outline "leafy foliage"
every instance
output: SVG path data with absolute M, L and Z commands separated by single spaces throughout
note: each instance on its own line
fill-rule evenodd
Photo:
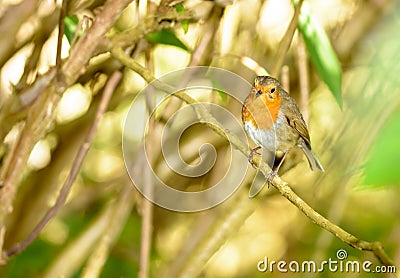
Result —
M 178 14 L 183 14 L 185 11 L 185 9 L 182 3 L 178 3 L 175 7 L 176 10 Z M 189 21 L 187 20 L 183 20 L 181 23 L 182 28 L 185 34 L 188 32 L 189 26 Z
M 69 15 L 64 18 L 64 33 L 69 43 L 71 43 L 75 35 L 79 21 L 76 15 Z
M 374 186 L 395 185 L 400 186 L 400 172 L 397 167 L 398 165 L 398 159 L 400 156 L 400 147 L 398 137 L 400 133 L 400 109 L 393 114 L 390 120 L 380 132 L 370 152 L 370 157 L 365 166 L 365 175 L 364 184 Z
M 163 30 L 149 34 L 146 37 L 147 40 L 152 43 L 159 44 L 163 44 L 168 45 L 175 46 L 187 51 L 189 50 L 185 44 L 175 35 L 175 33 L 168 29 L 163 29 Z
M 298 28 L 305 42 L 309 56 L 318 74 L 331 91 L 340 107 L 342 107 L 342 91 L 341 89 L 342 73 L 339 61 L 327 35 L 324 30 L 313 17 L 305 3 L 304 3 L 299 16 Z

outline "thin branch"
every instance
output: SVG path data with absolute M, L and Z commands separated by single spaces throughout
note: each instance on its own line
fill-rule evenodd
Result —
M 91 128 L 86 137 L 74 160 L 73 165 L 68 177 L 60 191 L 59 195 L 55 203 L 46 214 L 31 233 L 20 243 L 17 244 L 10 249 L 4 252 L 3 258 L 7 259 L 11 256 L 19 253 L 29 246 L 37 237 L 46 225 L 64 203 L 73 184 L 78 174 L 84 159 L 96 134 L 97 129 L 100 119 L 105 112 L 113 92 L 119 81 L 122 74 L 119 72 L 115 72 L 110 78 L 106 86 L 99 106 Z
M 34 14 L 37 9 L 39 1 L 23 0 L 25 1 L 20 1 L 20 3 L 16 5 L 11 5 L 1 16 L 0 33 L 2 37 L 0 41 L 0 68 L 14 55 L 17 48 L 16 43 L 16 36 L 21 27 L 23 23 L 27 22 L 28 18 Z M 2 1 L 2 11 L 4 6 Z
M 43 83 L 38 85 L 42 90 L 39 92 L 35 90 L 39 97 L 29 96 L 36 100 L 29 109 L 28 114 L 24 128 L 20 138 L 17 143 L 17 148 L 11 155 L 11 160 L 10 167 L 1 167 L 0 176 L 5 178 L 2 182 L 3 187 L 0 191 L 0 226 L 3 226 L 7 215 L 12 211 L 13 202 L 24 171 L 30 154 L 36 142 L 44 136 L 53 122 L 55 115 L 55 109 L 61 97 L 61 93 L 69 86 L 73 84 L 82 73 L 86 64 L 94 54 L 105 39 L 101 40 L 110 29 L 124 8 L 130 4 L 131 0 L 115 0 L 106 2 L 91 28 L 85 33 L 72 50 L 70 56 L 62 66 L 63 82 L 55 82 L 55 71 L 50 71 L 46 79 L 40 79 Z M 34 83 L 33 88 L 38 84 Z
M 76 237 L 67 243 L 46 268 L 39 276 L 43 278 L 66 277 L 73 277 L 82 266 L 85 260 L 92 251 L 94 246 L 100 247 L 101 243 L 101 239 L 104 235 L 106 230 L 110 227 L 111 218 L 114 217 L 113 212 L 115 209 L 115 199 L 104 206 L 98 214 L 84 227 Z
M 86 278 L 99 277 L 102 269 L 110 253 L 111 249 L 117 240 L 122 230 L 128 219 L 134 203 L 135 197 L 130 186 L 126 184 L 124 184 L 118 197 L 112 205 L 112 211 L 107 226 L 103 232 L 100 240 L 92 254 L 89 258 L 86 266 L 83 271 L 81 277 Z
M 114 0 L 112 1 L 107 1 L 104 5 L 100 14 L 95 19 L 93 24 L 83 36 L 79 40 L 70 52 L 70 58 L 63 64 L 62 71 L 65 76 L 65 82 L 68 84 L 72 84 L 79 76 L 82 72 L 82 68 L 85 67 L 89 60 L 96 52 L 101 47 L 109 41 L 105 36 L 105 35 L 111 28 L 115 21 L 126 7 L 133 1 L 131 0 Z
M 201 38 L 197 46 L 193 51 L 191 55 L 191 59 L 188 65 L 189 67 L 193 66 L 206 65 L 210 59 L 213 51 L 215 34 L 217 30 L 219 21 L 221 17 L 223 9 L 219 5 L 215 5 L 213 9 L 212 13 L 209 19 L 202 25 L 200 25 L 201 31 L 202 33 Z
M 304 119 L 308 124 L 309 114 L 308 104 L 309 100 L 309 76 L 307 58 L 307 54 L 305 46 L 303 39 L 299 36 L 298 40 L 297 51 L 297 64 L 299 73 L 300 93 L 300 99 L 299 103 Z
M 299 210 L 313 222 L 322 228 L 328 231 L 345 243 L 359 250 L 372 251 L 381 263 L 388 265 L 394 265 L 394 262 L 389 258 L 380 242 L 369 242 L 359 239 L 331 222 L 317 212 L 294 192 L 287 183 L 282 180 L 279 176 L 275 176 L 271 184 L 280 192 L 280 194 L 297 207 Z M 202 106 L 196 106 L 197 110 L 196 112 L 200 115 L 201 119 L 206 121 L 206 125 L 218 134 L 228 140 L 227 134 L 229 134 L 230 142 L 234 147 L 243 153 L 248 157 L 250 154 L 249 148 L 235 136 L 228 131 L 221 128 L 221 124 Z M 133 65 L 132 69 L 138 73 L 149 83 L 157 79 L 146 69 L 122 52 L 118 51 L 112 51 L 114 57 L 122 59 L 121 62 L 125 65 Z M 252 160 L 262 173 L 268 173 L 272 170 L 268 165 L 257 156 Z M 174 95 L 189 103 L 196 102 L 183 92 Z M 152 84 L 163 91 L 166 87 L 170 93 L 171 89 L 170 86 L 159 81 Z M 202 254 L 196 254 L 205 259 L 204 263 L 211 257 L 213 253 Z M 234 213 L 239 213 L 243 206 L 236 206 L 239 211 Z M 240 218 L 241 223 L 246 218 Z M 200 271 L 199 264 L 196 268 Z M 223 241 L 227 237 L 222 237 Z M 208 252 L 206 249 L 204 252 Z
M 143 198 L 141 210 L 142 218 L 140 256 L 139 271 L 138 278 L 145 278 L 149 277 L 150 263 L 150 257 L 152 241 L 153 227 L 153 215 L 154 209 L 153 204 L 147 198 Z M 145 196 L 153 196 L 153 191 L 152 182 L 150 169 L 148 167 L 144 167 L 145 183 L 144 190 Z M 150 90 L 148 94 L 146 94 L 146 107 L 149 114 L 153 111 L 155 103 L 155 99 L 154 95 L 153 90 Z M 146 67 L 150 72 L 154 66 L 151 52 L 146 49 Z M 149 122 L 149 128 L 153 133 L 156 127 L 156 123 L 153 117 Z M 152 156 L 158 155 L 161 153 L 158 147 L 154 147 L 149 155 Z M 157 144 L 149 143 L 153 146 Z M 150 140 L 154 141 L 154 137 Z M 154 159 L 149 160 L 154 162 Z
M 153 205 L 150 201 L 143 197 L 142 208 L 142 226 L 141 233 L 140 264 L 140 268 L 138 278 L 144 278 L 149 277 L 149 266 L 151 245 L 152 239 L 151 241 L 152 236 L 153 226 Z M 145 180 L 146 184 L 144 190 L 148 191 L 152 189 L 151 182 L 151 175 L 150 171 L 147 167 L 144 174 L 145 176 Z M 152 194 L 152 192 L 148 192 L 145 194 Z
M 247 186 L 242 188 L 237 192 L 235 194 L 235 199 L 228 202 L 230 202 L 223 210 L 223 214 L 215 220 L 208 232 L 183 263 L 180 270 L 173 269 L 172 273 L 168 273 L 168 275 L 164 275 L 164 277 L 177 277 L 181 278 L 186 277 L 196 277 L 200 276 L 204 266 L 210 258 L 214 255 L 227 239 L 230 235 L 239 230 L 245 220 L 255 211 L 259 204 L 259 195 L 255 197 L 257 200 L 248 198 Z
M 6 231 L 5 227 L 1 227 L 0 230 L 0 250 L 4 249 L 3 248 L 4 241 L 5 235 L 5 231 Z M 5 263 L 6 261 L 2 258 L 0 256 L 0 265 L 6 264 Z
M 131 69 L 136 72 L 143 77 L 144 80 L 149 83 L 153 82 L 152 85 L 159 89 L 168 93 L 173 93 L 177 90 L 175 88 L 167 84 L 160 81 L 153 76 L 150 71 L 149 71 L 133 59 L 127 55 L 121 47 L 116 47 L 111 50 L 111 54 L 125 66 Z M 184 101 L 188 103 L 196 103 L 196 100 L 192 98 L 186 94 L 180 94 L 176 94 L 176 96 L 180 98 Z
M 290 75 L 289 66 L 285 65 L 282 67 L 281 78 L 281 83 L 283 88 L 288 92 L 290 92 Z
M 304 0 L 300 0 L 297 5 L 296 4 L 295 11 L 293 17 L 279 46 L 278 52 L 277 52 L 276 56 L 277 58 L 274 66 L 272 72 L 272 76 L 278 76 L 281 67 L 282 67 L 285 56 L 289 48 L 291 43 L 298 24 L 298 19 L 303 1 Z
M 17 95 L 21 90 L 23 90 L 29 86 L 29 79 L 31 79 L 33 74 L 37 75 L 38 69 L 38 62 L 44 45 L 53 31 L 58 19 L 57 15 L 58 9 L 55 12 L 43 18 L 40 23 L 40 27 L 34 35 L 32 39 L 33 49 L 25 64 L 23 74 L 19 81 L 15 86 L 16 91 Z M 16 96 L 17 99 L 19 96 Z
M 58 72 L 61 68 L 61 57 L 62 45 L 62 41 L 64 33 L 64 19 L 66 15 L 67 12 L 68 0 L 63 0 L 62 2 L 62 6 L 60 10 L 60 14 L 58 24 L 59 28 L 58 29 L 57 48 L 56 51 L 56 65 Z M 62 76 L 60 75 L 58 75 L 58 78 Z
M 83 15 L 82 19 L 80 20 L 79 20 L 76 30 L 72 39 L 71 44 L 70 42 L 71 47 L 74 47 L 79 39 L 81 34 L 90 26 L 90 22 L 94 19 L 86 15 Z
M 221 53 L 217 53 L 213 54 L 214 58 L 230 58 L 237 59 L 241 64 L 249 69 L 258 75 L 270 75 L 267 70 L 258 63 L 253 59 L 247 56 L 232 54 L 234 53 L 227 53 L 222 55 Z
M 317 212 L 312 208 L 303 200 L 296 194 L 295 194 L 287 183 L 279 179 L 274 185 L 282 195 L 298 208 L 304 214 L 313 222 L 334 235 L 342 241 L 346 243 L 354 248 L 359 250 L 372 251 L 381 263 L 385 265 L 394 265 L 394 263 L 389 257 L 384 250 L 383 245 L 379 242 L 369 242 L 359 239 L 341 228 L 332 223 Z

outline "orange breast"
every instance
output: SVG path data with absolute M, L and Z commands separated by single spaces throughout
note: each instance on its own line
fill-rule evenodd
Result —
M 272 100 L 269 100 L 268 97 L 264 97 L 264 98 L 273 122 L 276 122 L 279 112 L 282 100 L 281 99 L 278 95 L 277 97 Z
M 272 128 L 273 124 L 277 121 L 281 101 L 280 97 L 279 99 L 269 100 L 267 96 L 262 96 L 256 97 L 253 95 L 249 95 L 246 99 L 242 111 L 242 118 L 243 122 L 251 122 L 253 125 L 255 127 L 266 130 Z

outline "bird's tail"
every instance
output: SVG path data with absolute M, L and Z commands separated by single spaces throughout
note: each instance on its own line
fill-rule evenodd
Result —
M 320 162 L 316 156 L 312 151 L 310 147 L 303 141 L 299 144 L 299 146 L 302 150 L 306 156 L 309 163 L 311 169 L 314 170 L 318 169 L 324 172 L 324 169 Z

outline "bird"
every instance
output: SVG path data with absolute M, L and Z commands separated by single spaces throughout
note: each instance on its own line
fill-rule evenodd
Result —
M 304 153 L 309 163 L 311 170 L 320 170 L 324 173 L 324 168 L 312 150 L 310 138 L 306 123 L 295 100 L 284 90 L 278 80 L 270 76 L 257 76 L 250 92 L 243 103 L 242 110 L 242 120 L 244 128 L 247 134 L 257 146 L 251 152 L 248 159 L 250 164 L 255 168 L 253 161 L 254 154 L 261 155 L 257 150 L 264 149 L 275 153 L 279 152 L 283 153 L 282 158 L 275 170 L 267 175 L 268 186 L 270 186 L 272 179 L 277 173 L 288 153 L 296 146 L 300 147 Z

